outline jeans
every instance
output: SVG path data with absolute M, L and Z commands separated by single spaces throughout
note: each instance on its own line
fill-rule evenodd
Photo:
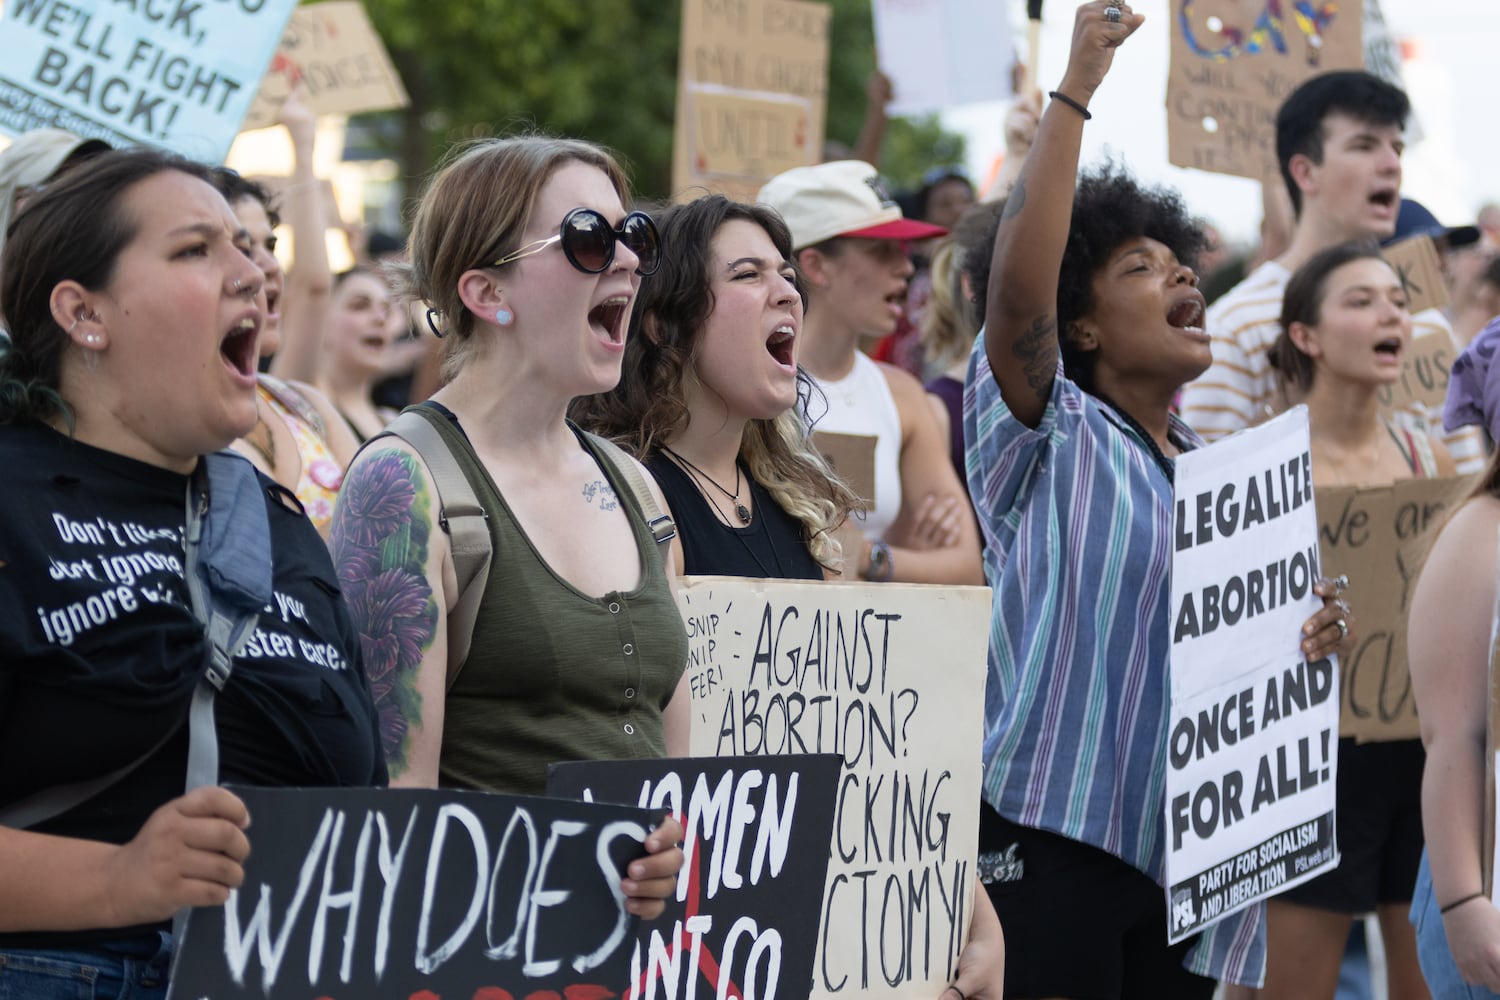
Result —
M 1442 918 L 1435 900 L 1427 855 L 1424 849 L 1414 890 L 1410 919 L 1416 930 L 1419 965 L 1434 1000 L 1500 1000 L 1500 996 L 1485 988 L 1464 983 L 1450 950 Z
M 77 949 L 30 949 L 0 950 L 0 1000 L 165 1000 L 171 953 L 171 934 L 160 932 L 154 936 L 144 936 Z

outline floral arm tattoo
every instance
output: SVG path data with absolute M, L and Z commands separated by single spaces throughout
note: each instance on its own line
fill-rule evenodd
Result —
M 420 726 L 422 705 L 417 683 L 422 660 L 434 641 L 438 614 L 434 588 L 426 577 L 429 552 L 430 514 L 434 500 L 413 456 L 390 448 L 365 455 L 351 470 L 340 491 L 330 535 L 330 551 L 360 640 L 367 673 L 378 712 L 382 743 L 392 778 L 409 770 L 412 726 Z

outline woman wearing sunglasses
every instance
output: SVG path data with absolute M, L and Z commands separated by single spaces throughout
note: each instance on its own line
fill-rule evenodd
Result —
M 656 230 L 648 216 L 626 212 L 627 182 L 610 154 L 588 143 L 540 137 L 482 141 L 462 149 L 432 180 L 413 219 L 409 263 L 394 269 L 404 293 L 429 305 L 429 323 L 444 338 L 446 386 L 414 409 L 435 427 L 485 510 L 493 553 L 467 656 L 455 678 L 448 679 L 448 622 L 460 599 L 447 525 L 431 469 L 404 439 L 384 438 L 365 448 L 348 471 L 336 508 L 330 546 L 367 655 L 393 784 L 541 794 L 548 763 L 559 760 L 657 757 L 685 752 L 688 697 L 681 680 L 688 646 L 666 568 L 627 483 L 615 466 L 565 418 L 571 400 L 612 388 L 620 375 L 630 314 L 641 276 L 657 265 Z M 647 840 L 658 852 L 633 864 L 625 895 L 663 897 L 681 860 L 668 824 Z M 649 915 L 659 904 L 635 897 L 631 911 Z

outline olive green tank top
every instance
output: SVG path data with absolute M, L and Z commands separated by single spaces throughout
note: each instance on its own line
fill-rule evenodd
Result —
M 441 786 L 533 795 L 543 793 L 548 763 L 567 760 L 651 758 L 665 756 L 662 713 L 685 667 L 688 644 L 684 626 L 665 575 L 661 555 L 630 488 L 610 461 L 573 427 L 625 507 L 643 567 L 637 589 L 596 598 L 579 591 L 553 571 L 539 555 L 457 423 L 428 406 L 429 413 L 486 512 L 494 554 L 467 661 L 447 695 L 439 771 Z

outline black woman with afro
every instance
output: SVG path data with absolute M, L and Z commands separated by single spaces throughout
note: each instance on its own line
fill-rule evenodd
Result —
M 1171 519 L 1175 457 L 1203 443 L 1170 409 L 1179 387 L 1209 367 L 1211 355 L 1193 263 L 1202 247 L 1201 235 L 1175 193 L 1143 188 L 1113 163 L 1077 176 L 1082 134 L 1090 101 L 1120 46 L 1145 20 L 1125 3 L 1094 1 L 1078 8 L 1069 64 L 1039 123 L 1036 140 L 994 229 L 986 274 L 983 249 L 962 255 L 986 322 L 970 363 L 963 402 L 968 482 L 985 537 L 986 576 L 994 591 L 986 704 L 979 871 L 1006 932 L 1006 997 L 1209 999 L 1218 980 L 1258 986 L 1265 970 L 1265 915 L 1257 903 L 1172 946 L 1167 940 L 1164 813 L 1169 706 Z M 1333 653 L 1340 638 L 1334 587 L 1318 584 L 1326 605 L 1304 625 L 1301 649 L 1310 661 Z

